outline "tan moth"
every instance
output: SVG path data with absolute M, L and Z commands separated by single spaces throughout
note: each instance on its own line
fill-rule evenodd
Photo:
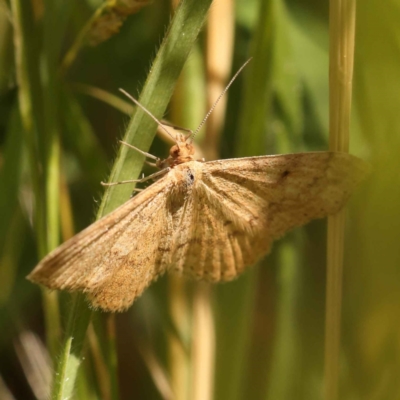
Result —
M 215 282 L 232 280 L 270 251 L 272 243 L 290 230 L 312 220 L 334 214 L 342 208 L 355 188 L 367 173 L 368 168 L 363 161 L 346 153 L 330 152 L 315 152 L 207 161 L 194 159 L 193 138 L 223 95 L 244 66 L 235 75 L 195 132 L 188 135 L 178 134 L 166 160 L 141 152 L 156 161 L 155 165 L 162 169 L 148 178 L 126 182 L 138 182 L 151 178 L 160 178 L 147 188 L 110 213 L 64 243 L 44 258 L 29 275 L 28 279 L 52 289 L 85 292 L 92 306 L 107 311 L 115 312 L 126 310 L 151 282 L 167 271 L 177 271 L 195 278 Z M 144 110 L 170 135 L 169 131 L 149 111 Z M 144 109 L 134 98 L 133 100 L 138 106 Z

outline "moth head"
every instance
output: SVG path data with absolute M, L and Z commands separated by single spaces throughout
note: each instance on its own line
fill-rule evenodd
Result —
M 195 152 L 195 149 L 192 143 L 187 141 L 177 141 L 177 144 L 172 146 L 170 149 L 170 157 L 175 158 L 189 156 L 193 156 Z
M 175 145 L 171 147 L 169 152 L 170 156 L 170 157 L 175 158 L 179 157 L 180 151 L 180 149 L 178 145 Z
M 184 140 L 180 141 L 180 139 L 177 143 L 170 148 L 169 157 L 166 161 L 168 161 L 169 166 L 173 166 L 184 163 L 189 161 L 193 161 L 194 159 L 195 148 L 194 148 L 193 144 L 188 141 Z

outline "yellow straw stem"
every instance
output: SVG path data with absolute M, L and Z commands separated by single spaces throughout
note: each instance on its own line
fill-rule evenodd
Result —
M 329 76 L 330 94 L 330 150 L 348 152 L 349 148 L 349 140 L 352 88 L 356 5 L 355 0 L 330 0 L 330 72 Z M 328 218 L 328 231 L 326 307 L 325 360 L 325 400 L 338 400 L 339 385 L 341 310 L 344 239 L 345 213 L 343 209 L 337 214 Z

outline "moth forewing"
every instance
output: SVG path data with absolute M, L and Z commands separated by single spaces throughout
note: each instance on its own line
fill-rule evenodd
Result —
M 52 289 L 64 289 L 70 291 L 82 291 L 89 294 L 93 305 L 108 311 L 121 311 L 128 307 L 150 282 L 163 272 L 162 268 L 154 257 L 156 244 L 159 239 L 155 235 L 164 235 L 162 221 L 165 216 L 165 207 L 166 195 L 171 186 L 171 176 L 166 176 L 106 216 L 96 222 L 63 244 L 43 259 L 28 276 L 31 281 L 39 283 Z
M 345 203 L 352 191 L 365 176 L 368 170 L 365 163 L 355 157 L 344 153 L 321 152 L 266 156 L 214 161 L 205 163 L 202 172 L 202 190 L 193 190 L 192 215 L 186 216 L 192 220 L 192 234 L 178 239 L 181 243 L 181 248 L 186 246 L 184 254 L 180 253 L 177 262 L 181 271 L 194 277 L 213 281 L 228 280 L 237 276 L 246 266 L 250 265 L 268 252 L 274 239 L 278 238 L 294 227 L 303 225 L 313 219 L 336 213 Z

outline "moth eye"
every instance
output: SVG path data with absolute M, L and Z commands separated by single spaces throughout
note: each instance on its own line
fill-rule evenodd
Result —
M 173 146 L 170 150 L 170 154 L 172 157 L 176 157 L 179 156 L 180 151 L 179 147 L 175 145 L 176 146 Z
M 188 169 L 187 172 L 187 179 L 189 184 L 193 184 L 194 180 L 194 175 L 190 169 Z

